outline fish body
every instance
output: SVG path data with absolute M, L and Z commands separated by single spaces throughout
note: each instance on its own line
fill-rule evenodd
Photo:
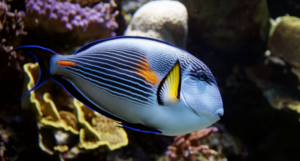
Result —
M 154 39 L 138 37 L 117 37 L 92 42 L 82 47 L 72 55 L 59 55 L 49 49 L 37 46 L 22 46 L 15 49 L 16 50 L 22 49 L 29 52 L 35 56 L 40 65 L 41 75 L 38 82 L 33 90 L 49 79 L 53 79 L 59 83 L 74 97 L 90 108 L 105 116 L 115 120 L 124 127 L 137 131 L 167 135 L 179 135 L 188 133 L 202 129 L 207 127 L 219 120 L 221 115 L 224 113 L 222 101 L 216 81 L 208 67 L 202 62 L 187 52 L 171 44 Z

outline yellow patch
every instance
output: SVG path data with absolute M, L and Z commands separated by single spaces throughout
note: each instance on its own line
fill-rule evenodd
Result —
M 63 66 L 77 66 L 77 64 L 73 62 L 69 61 L 67 61 L 61 60 L 63 61 L 58 61 L 57 64 Z
M 181 73 L 180 64 L 178 60 L 177 61 L 173 67 L 169 72 L 163 79 L 158 87 L 157 95 L 158 101 L 159 104 L 164 105 L 170 105 L 174 104 L 178 102 L 180 98 L 180 94 L 181 78 Z
M 157 75 L 154 71 L 154 70 L 150 68 L 150 65 L 146 57 L 145 56 L 144 61 L 140 61 L 140 64 L 138 64 L 139 69 L 138 67 L 137 72 L 138 70 L 137 74 L 141 76 L 145 79 L 147 83 L 151 83 L 153 86 L 153 87 L 159 83 L 160 81 L 160 80 L 157 76 Z
M 180 83 L 180 68 L 179 63 L 176 63 L 172 70 L 170 72 L 165 81 L 167 87 L 170 87 L 168 88 L 167 89 L 168 93 L 170 98 L 177 99 L 178 99 L 179 93 L 178 93 L 179 91 L 178 89 L 180 86 L 179 87 Z

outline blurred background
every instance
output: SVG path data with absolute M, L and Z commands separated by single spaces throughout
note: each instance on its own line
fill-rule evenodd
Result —
M 255 161 L 299 161 L 300 125 L 300 83 L 300 0 L 190 0 L 168 1 L 128 0 L 1 0 L 0 5 L 0 155 L 1 161 L 49 160 L 74 161 L 84 160 L 115 161 Z M 123 35 L 152 37 L 170 42 L 186 50 L 200 59 L 209 67 L 216 78 L 223 98 L 225 114 L 217 123 L 205 129 L 189 134 L 173 137 L 141 133 L 116 127 L 115 122 L 96 113 L 74 99 L 57 83 L 49 81 L 23 98 L 19 99 L 25 92 L 32 88 L 39 75 L 38 65 L 30 54 L 12 51 L 13 48 L 22 45 L 37 45 L 49 48 L 61 54 L 71 54 L 85 44 L 94 40 Z

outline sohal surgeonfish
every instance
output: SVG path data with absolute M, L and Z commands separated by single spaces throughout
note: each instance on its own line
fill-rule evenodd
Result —
M 163 135 L 180 135 L 200 130 L 209 126 L 219 120 L 224 113 L 222 99 L 215 79 L 209 68 L 201 61 L 184 50 L 166 42 L 154 39 L 139 37 L 116 37 L 94 41 L 80 48 L 73 55 L 60 55 L 49 49 L 38 46 L 31 45 L 18 47 L 13 50 L 24 50 L 34 55 L 40 66 L 40 77 L 38 82 L 33 89 L 27 92 L 28 93 L 43 84 L 47 80 L 52 79 L 59 83 L 71 95 L 90 108 L 107 117 L 115 120 L 123 127 L 142 132 L 162 134 Z

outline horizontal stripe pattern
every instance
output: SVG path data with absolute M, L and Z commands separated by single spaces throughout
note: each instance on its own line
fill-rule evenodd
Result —
M 132 51 L 127 52 L 114 50 L 115 51 L 102 51 L 98 53 L 92 53 L 79 55 L 70 60 L 78 65 L 75 67 L 65 67 L 68 71 L 80 77 L 90 83 L 106 91 L 112 95 L 116 97 L 126 99 L 132 102 L 139 104 L 145 104 L 150 103 L 150 101 L 153 97 L 153 91 L 152 87 L 149 83 L 145 82 L 144 78 L 138 75 L 135 71 L 139 68 L 138 66 L 141 62 L 145 61 L 143 55 L 140 53 Z

